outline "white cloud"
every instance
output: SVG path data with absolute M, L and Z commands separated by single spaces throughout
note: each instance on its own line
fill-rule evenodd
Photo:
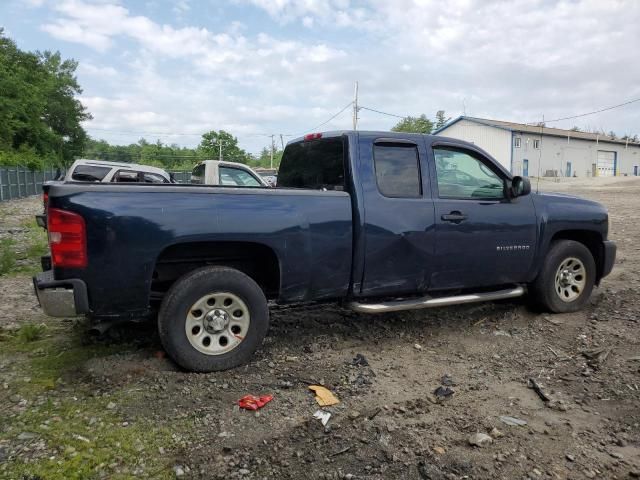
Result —
M 79 64 L 78 69 L 78 73 L 82 74 L 99 77 L 115 77 L 118 73 L 116 69 L 112 67 L 108 66 L 102 66 L 96 65 L 86 61 L 84 61 Z
M 180 24 L 162 24 L 113 2 L 91 3 L 79 0 L 63 0 L 53 6 L 56 17 L 41 28 L 60 40 L 79 43 L 106 55 L 114 55 L 121 43 L 126 46 L 130 63 L 124 72 L 81 62 L 80 74 L 111 79 L 114 86 L 111 93 L 101 92 L 82 98 L 96 118 L 92 123 L 100 128 L 180 132 L 229 126 L 256 151 L 265 139 L 248 135 L 257 132 L 293 132 L 320 123 L 338 111 L 352 96 L 354 80 L 360 80 L 361 104 L 399 114 L 429 114 L 443 108 L 451 115 L 461 114 L 464 100 L 468 114 L 521 121 L 579 113 L 640 96 L 640 64 L 634 60 L 640 40 L 640 2 L 633 0 L 516 0 L 509 2 L 483 0 L 393 0 L 234 0 L 235 4 L 262 10 L 266 19 L 254 24 L 248 17 L 229 21 L 217 31 L 188 21 L 198 4 L 186 4 Z M 576 122 L 627 132 L 639 130 L 640 116 L 632 107 Z M 362 128 L 389 129 L 397 120 L 362 111 Z M 327 128 L 349 127 L 347 113 L 330 123 Z M 279 28 L 264 28 L 270 20 Z

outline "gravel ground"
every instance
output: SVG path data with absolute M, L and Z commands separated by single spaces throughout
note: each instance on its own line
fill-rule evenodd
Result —
M 107 478 L 207 478 L 455 479 L 640 478 L 640 350 L 638 346 L 639 224 L 633 221 L 640 206 L 640 179 L 615 178 L 567 181 L 563 183 L 541 182 L 540 189 L 568 192 L 600 201 L 609 207 L 612 220 L 610 237 L 618 242 L 618 260 L 615 270 L 594 293 L 589 306 L 582 312 L 560 315 L 539 314 L 527 308 L 522 301 L 491 303 L 377 316 L 360 315 L 331 306 L 273 310 L 270 334 L 251 364 L 226 373 L 184 374 L 163 356 L 152 326 L 137 326 L 113 331 L 110 339 L 91 339 L 74 322 L 45 319 L 37 308 L 27 275 L 0 276 L 0 325 L 4 325 L 0 347 L 0 478 Z M 0 235 L 21 235 L 10 231 L 41 208 L 37 200 L 0 204 Z M 341 402 L 325 409 L 333 414 L 325 428 L 312 414 L 319 408 L 307 387 L 311 382 L 328 386 Z M 256 413 L 237 410 L 236 400 L 248 394 L 274 394 L 274 400 Z M 22 324 L 48 325 L 31 339 Z M 439 397 L 434 393 L 438 387 L 449 388 L 454 394 Z M 531 379 L 549 399 L 545 402 L 532 387 Z

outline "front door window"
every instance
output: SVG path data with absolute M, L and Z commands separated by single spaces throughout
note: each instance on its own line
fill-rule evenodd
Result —
M 477 158 L 470 153 L 448 148 L 435 148 L 434 151 L 439 197 L 455 199 L 498 199 L 503 198 L 503 182 L 499 175 Z

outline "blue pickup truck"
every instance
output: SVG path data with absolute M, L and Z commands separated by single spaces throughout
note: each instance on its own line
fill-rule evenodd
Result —
M 53 316 L 86 315 L 98 323 L 150 317 L 156 309 L 161 342 L 171 357 L 183 368 L 197 372 L 232 368 L 247 361 L 265 338 L 269 323 L 268 302 L 287 303 L 337 301 L 361 313 L 377 313 L 518 297 L 527 293 L 539 307 L 554 312 L 570 312 L 584 307 L 594 286 L 612 270 L 617 246 L 608 239 L 608 212 L 601 204 L 565 195 L 532 193 L 529 179 L 512 175 L 478 146 L 458 140 L 426 135 L 387 132 L 341 131 L 306 135 L 287 144 L 281 163 L 277 188 L 182 185 L 140 185 L 64 183 L 45 185 L 46 217 L 51 253 L 50 268 L 34 278 L 34 287 L 44 312 Z

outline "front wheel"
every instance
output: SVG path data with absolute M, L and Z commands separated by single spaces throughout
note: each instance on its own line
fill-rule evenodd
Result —
M 538 305 L 552 312 L 559 313 L 573 312 L 581 309 L 588 301 L 595 283 L 596 269 L 594 258 L 586 246 L 578 242 L 570 240 L 559 240 L 552 244 L 539 274 L 530 289 L 534 299 Z
M 190 371 L 205 372 L 229 369 L 247 362 L 262 342 L 267 332 L 269 324 L 269 314 L 266 299 L 263 292 L 253 279 L 235 269 L 224 267 L 204 267 L 186 275 L 174 283 L 163 299 L 158 318 L 158 323 L 160 338 L 165 349 L 172 359 L 182 367 Z

